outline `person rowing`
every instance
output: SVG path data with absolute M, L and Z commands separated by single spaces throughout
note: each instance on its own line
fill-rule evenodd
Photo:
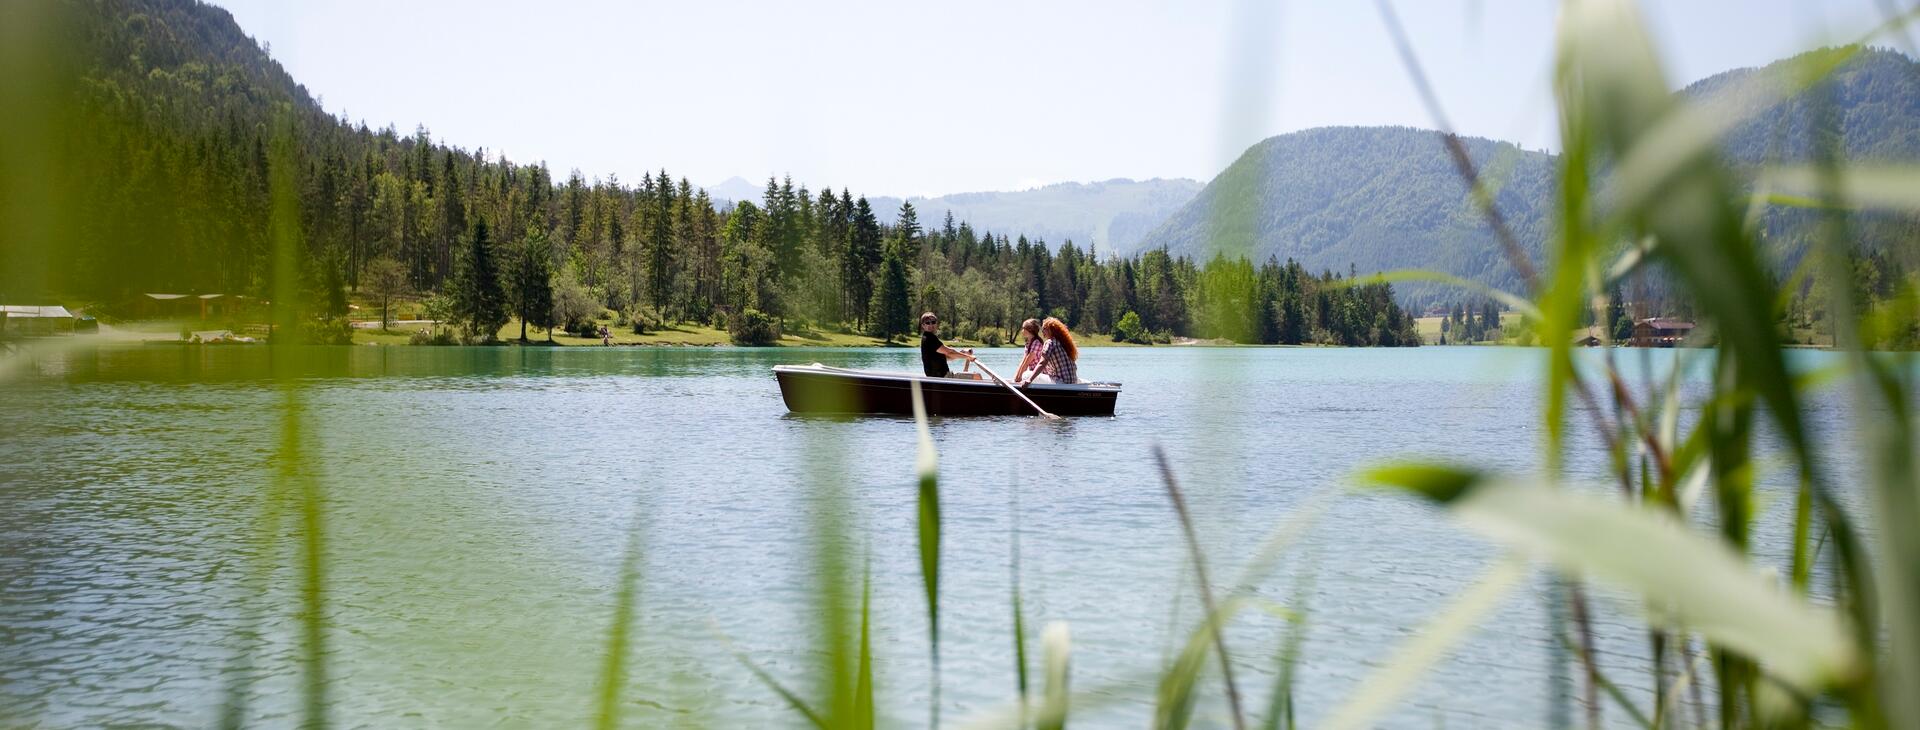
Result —
M 1063 384 L 1075 384 L 1079 382 L 1077 375 L 1077 348 L 1067 327 L 1061 320 L 1049 316 L 1040 325 L 1040 332 L 1044 342 L 1040 356 L 1040 362 L 1026 380 L 1027 385 L 1036 382 Z
M 947 360 L 962 359 L 972 362 L 976 360 L 971 350 L 960 350 L 946 346 L 938 335 L 939 319 L 933 312 L 929 311 L 922 314 L 919 321 L 922 334 L 920 346 L 924 372 L 927 377 L 956 378 L 977 380 L 981 378 L 980 374 L 970 372 L 956 373 L 951 370 Z

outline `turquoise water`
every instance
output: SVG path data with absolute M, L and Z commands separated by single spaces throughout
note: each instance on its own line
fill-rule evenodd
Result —
M 288 395 L 271 377 L 275 359 L 302 401 L 302 472 L 324 494 L 332 713 L 343 725 L 552 726 L 590 719 L 621 552 L 635 528 L 645 551 L 626 714 L 629 725 L 796 726 L 799 720 L 730 656 L 728 642 L 787 683 L 811 687 L 812 512 L 839 503 L 871 563 L 881 712 L 895 727 L 925 724 L 928 662 L 915 532 L 914 429 L 910 418 L 802 418 L 786 414 L 769 367 L 784 363 L 913 369 L 911 349 L 340 348 L 276 354 L 266 348 L 92 348 L 40 359 L 0 392 L 0 726 L 212 725 L 227 687 L 246 681 L 253 720 L 284 725 L 299 715 L 296 525 L 280 522 L 278 548 L 257 548 Z M 1014 694 L 1008 571 L 1016 528 L 1029 627 L 1064 620 L 1073 631 L 1073 683 L 1100 698 L 1088 725 L 1141 727 L 1152 716 L 1153 678 L 1199 611 L 1182 542 L 1149 449 L 1162 445 L 1182 478 L 1217 582 L 1231 580 L 1259 540 L 1316 495 L 1338 495 L 1260 594 L 1292 603 L 1300 577 L 1311 575 L 1299 714 L 1311 727 L 1489 563 L 1495 551 L 1429 508 L 1406 499 L 1346 492 L 1355 469 L 1395 455 L 1438 456 L 1520 473 L 1537 467 L 1541 352 L 1507 348 L 1423 348 L 1415 350 L 1121 348 L 1086 350 L 1082 376 L 1125 383 L 1116 417 L 1048 422 L 1026 418 L 934 419 L 943 498 L 943 715 L 951 720 L 1003 706 Z M 1535 579 L 1416 689 L 1386 724 L 1398 727 L 1539 727 L 1550 710 L 1542 579 Z M 1264 708 L 1280 640 L 1278 619 L 1250 614 L 1229 636 L 1248 706 Z M 1602 658 L 1633 697 L 1647 696 L 1643 635 L 1621 605 L 1604 604 L 1599 618 Z M 1575 412 L 1571 472 L 1598 477 L 1600 452 L 1583 413 Z M 1764 553 L 1780 563 L 1785 503 L 1770 501 L 1759 531 Z M 1809 406 L 1816 430 L 1838 435 L 1845 415 L 1838 390 Z M 1619 353 L 1630 372 L 1670 367 L 1675 351 Z M 1210 679 L 1200 723 L 1225 724 L 1217 682 Z M 1018 351 L 990 355 L 1005 373 Z M 1809 368 L 1832 356 L 1798 353 Z

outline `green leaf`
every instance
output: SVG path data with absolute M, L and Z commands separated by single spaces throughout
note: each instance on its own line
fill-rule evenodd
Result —
M 1451 506 L 1463 523 L 1484 535 L 1546 561 L 1571 574 L 1590 576 L 1639 593 L 1654 621 L 1695 631 L 1714 643 L 1758 661 L 1767 673 L 1808 692 L 1846 681 L 1861 671 L 1859 652 L 1842 618 L 1832 610 L 1815 606 L 1759 574 L 1724 542 L 1694 532 L 1667 512 L 1635 507 L 1568 489 L 1510 482 L 1487 482 Z
M 1804 203 L 1803 207 L 1828 207 L 1832 206 L 1920 211 L 1920 167 L 1910 166 L 1876 165 L 1871 166 L 1855 164 L 1835 171 L 1838 177 L 1837 201 L 1830 198 L 1821 179 L 1821 171 L 1811 166 L 1776 167 L 1765 170 L 1760 183 L 1779 191 L 1769 199 L 1783 204 L 1795 201 Z
M 1659 193 L 1676 175 L 1688 174 L 1705 158 L 1718 152 L 1717 146 L 1728 132 L 1762 113 L 1774 111 L 1777 103 L 1803 92 L 1854 57 L 1860 49 L 1856 46 L 1803 55 L 1781 62 L 1786 83 L 1754 83 L 1726 90 L 1697 102 L 1683 96 L 1648 129 L 1638 135 L 1633 146 L 1611 176 L 1608 190 L 1599 196 L 1622 209 L 1637 209 Z
M 1540 321 L 1541 312 L 1530 300 L 1486 284 L 1443 272 L 1421 269 L 1402 269 L 1365 276 L 1361 276 L 1330 283 L 1330 287 L 1358 286 L 1376 282 L 1427 281 L 1448 284 L 1486 295 L 1512 310 L 1533 321 Z
M 1438 464 L 1416 463 L 1397 463 L 1374 468 L 1363 473 L 1361 477 L 1362 482 L 1401 489 L 1414 493 L 1441 504 L 1451 503 L 1468 493 L 1481 478 L 1479 473 L 1471 470 Z

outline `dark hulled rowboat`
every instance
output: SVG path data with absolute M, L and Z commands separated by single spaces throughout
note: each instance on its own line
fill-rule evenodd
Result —
M 1005 387 L 993 381 L 927 377 L 921 374 L 836 368 L 815 363 L 803 366 L 782 365 L 773 367 L 786 406 L 794 413 L 831 413 L 912 414 L 911 383 L 919 381 L 928 414 L 941 416 L 1004 415 L 1036 415 L 1030 407 Z M 1084 383 L 1071 385 L 1029 384 L 1020 390 L 1045 410 L 1062 416 L 1112 416 L 1121 387 L 1116 383 Z

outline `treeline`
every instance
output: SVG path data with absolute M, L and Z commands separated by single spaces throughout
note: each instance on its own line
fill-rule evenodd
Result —
M 61 172 L 52 198 L 64 211 L 30 285 L 112 308 L 149 292 L 270 295 L 272 220 L 292 217 L 311 317 L 343 333 L 348 290 L 385 302 L 407 297 L 427 299 L 434 316 L 457 322 L 464 337 L 484 340 L 515 315 L 534 328 L 586 328 L 610 310 L 639 328 L 683 320 L 729 327 L 741 341 L 765 341 L 785 329 L 837 329 L 887 337 L 906 334 L 918 310 L 938 310 L 967 338 L 1004 339 L 1027 317 L 1058 316 L 1076 329 L 1150 341 L 1180 336 L 1286 343 L 1413 344 L 1412 325 L 1387 286 L 1277 262 L 1213 261 L 1203 267 L 1163 250 L 1103 259 L 1092 249 L 978 230 L 950 216 L 925 227 L 910 204 L 878 212 L 860 195 L 770 179 L 758 201 L 718 201 L 666 169 L 647 173 L 636 183 L 571 174 L 558 181 L 545 166 L 436 142 L 424 127 L 406 135 L 330 116 L 219 9 L 187 0 L 41 2 L 58 10 L 75 76 L 52 79 L 52 158 Z
M 1445 314 L 1440 321 L 1439 344 L 1469 344 L 1488 341 L 1500 341 L 1507 337 L 1501 323 L 1499 305 L 1490 299 L 1481 299 L 1463 303 L 1455 302 L 1448 305 Z M 1616 309 L 1621 300 L 1617 298 L 1613 300 Z

